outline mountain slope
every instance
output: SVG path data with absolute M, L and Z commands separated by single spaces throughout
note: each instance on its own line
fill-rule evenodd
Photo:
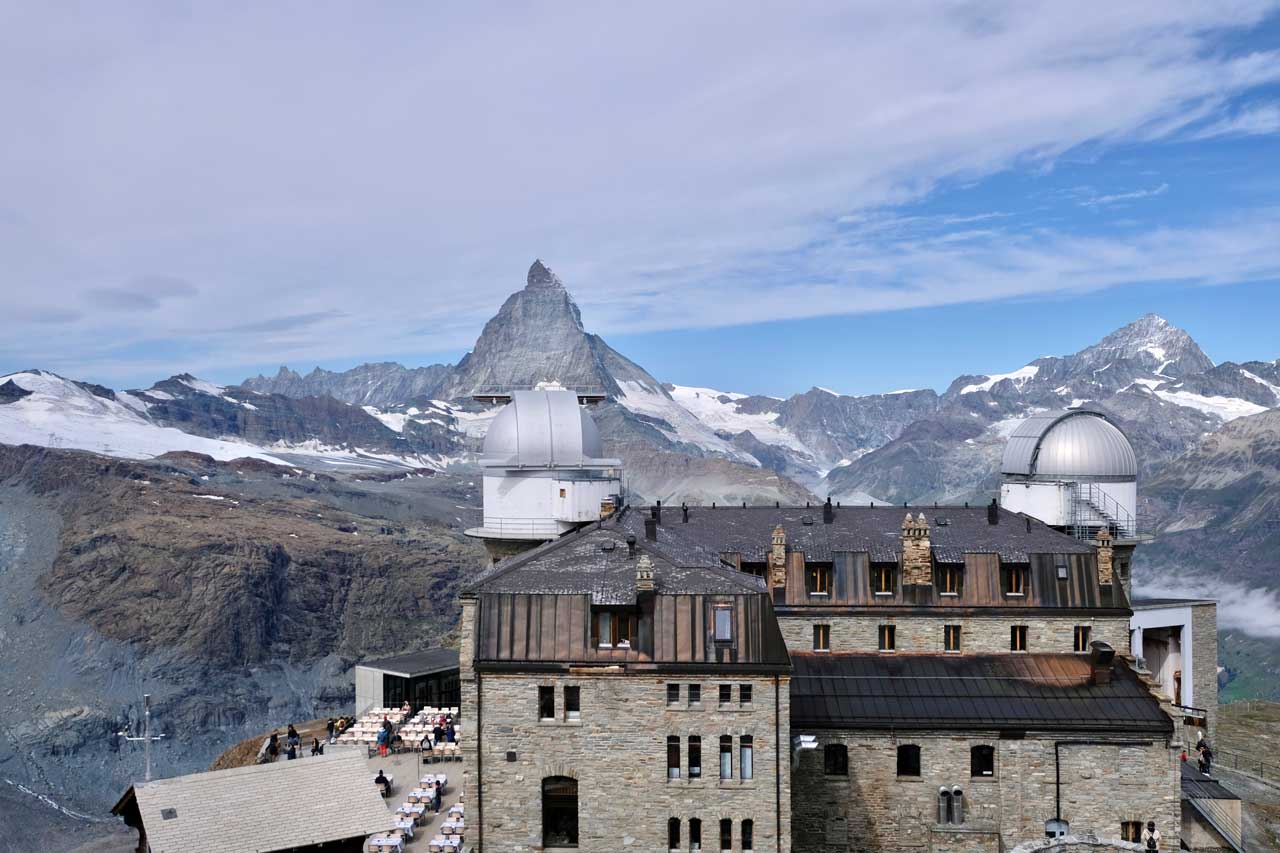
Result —
M 328 396 L 353 405 L 386 408 L 413 401 L 428 400 L 436 397 L 440 385 L 450 374 L 451 366 L 435 365 L 413 369 L 391 362 L 365 364 L 343 372 L 331 372 L 317 367 L 304 377 L 282 366 L 274 377 L 259 376 L 243 381 L 242 387 L 264 394 L 279 394 L 291 397 L 311 397 Z

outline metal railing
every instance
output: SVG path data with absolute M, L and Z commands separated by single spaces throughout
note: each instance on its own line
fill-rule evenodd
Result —
M 1230 750 L 1218 749 L 1214 751 L 1214 767 L 1225 768 L 1270 782 L 1280 784 L 1280 763 L 1265 760 L 1253 754 L 1248 755 Z
M 1072 531 L 1076 538 L 1085 541 L 1093 540 L 1100 529 L 1107 528 L 1118 538 L 1132 539 L 1143 535 L 1143 528 L 1138 518 L 1103 489 L 1093 483 L 1077 483 L 1073 485 L 1072 506 Z

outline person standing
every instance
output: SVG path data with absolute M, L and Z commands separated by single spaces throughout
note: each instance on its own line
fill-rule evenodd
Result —
M 1153 821 L 1148 821 L 1142 833 L 1141 838 L 1142 842 L 1147 850 L 1158 850 L 1161 836 Z
M 327 737 L 328 743 L 332 745 L 335 741 L 335 732 L 336 724 L 334 719 L 330 717 L 327 722 Z

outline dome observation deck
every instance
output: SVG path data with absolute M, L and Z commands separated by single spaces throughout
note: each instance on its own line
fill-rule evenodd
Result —
M 490 540 L 546 541 L 612 512 L 621 497 L 621 460 L 605 457 L 599 430 L 575 391 L 553 386 L 531 390 L 511 390 L 510 401 L 492 422 L 486 434 L 479 463 L 483 470 L 484 526 L 467 530 L 469 536 Z
M 1136 511 L 1137 460 L 1132 446 L 1122 431 L 1101 412 L 1074 410 L 1040 413 L 1024 420 L 1009 438 L 1001 463 L 1001 504 L 1008 509 L 1033 516 L 1052 526 L 1071 530 L 1083 538 L 1091 538 L 1100 528 L 1109 528 L 1116 537 L 1127 539 L 1139 536 Z

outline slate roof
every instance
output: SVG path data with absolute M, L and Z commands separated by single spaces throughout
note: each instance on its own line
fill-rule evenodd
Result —
M 459 652 L 454 649 L 431 649 L 425 651 L 362 662 L 360 666 L 410 678 L 459 669 Z
M 467 587 L 469 591 L 491 593 L 566 594 L 591 594 L 594 605 L 627 605 L 636 603 L 636 565 L 640 555 L 647 555 L 653 564 L 656 590 L 659 594 L 758 594 L 766 591 L 763 580 L 723 565 L 717 556 L 713 562 L 679 566 L 668 559 L 665 550 L 643 539 L 643 527 L 637 545 L 637 558 L 629 557 L 626 539 L 629 529 L 612 521 L 590 527 L 506 560 L 483 572 Z
M 679 565 L 717 564 L 721 553 L 740 553 L 745 562 L 764 562 L 775 526 L 782 523 L 790 549 L 804 551 L 808 562 L 830 562 L 834 552 L 866 552 L 875 562 L 893 562 L 898 560 L 902 522 L 906 514 L 924 513 L 930 524 L 930 539 L 935 558 L 941 562 L 963 562 L 964 553 L 993 553 L 1006 562 L 1027 562 L 1029 553 L 1092 553 L 1093 547 L 1035 520 L 1000 508 L 998 525 L 988 524 L 987 507 L 852 506 L 835 508 L 832 524 L 823 524 L 823 507 L 689 507 L 689 521 L 683 524 L 681 507 L 664 507 L 656 547 Z M 642 540 L 647 512 L 632 507 L 619 516 L 617 523 Z
M 1163 736 L 1172 733 L 1172 721 L 1137 677 L 1119 658 L 1113 665 L 1113 679 L 1108 684 L 1090 685 L 1090 663 L 1087 656 L 1058 654 L 931 655 L 860 653 L 792 653 L 794 670 L 791 686 L 791 723 L 793 730 L 812 728 L 895 729 L 993 729 L 1134 732 Z
M 1211 799 L 1236 800 L 1241 799 L 1218 781 L 1199 772 L 1193 759 L 1181 763 L 1181 789 L 1183 798 L 1200 799 Z
M 151 853 L 261 853 L 356 838 L 391 830 L 395 819 L 373 784 L 362 752 L 348 751 L 296 760 L 188 775 L 133 785 L 112 811 L 123 815 L 133 798 L 139 811 Z M 174 810 L 169 820 L 161 812 Z

